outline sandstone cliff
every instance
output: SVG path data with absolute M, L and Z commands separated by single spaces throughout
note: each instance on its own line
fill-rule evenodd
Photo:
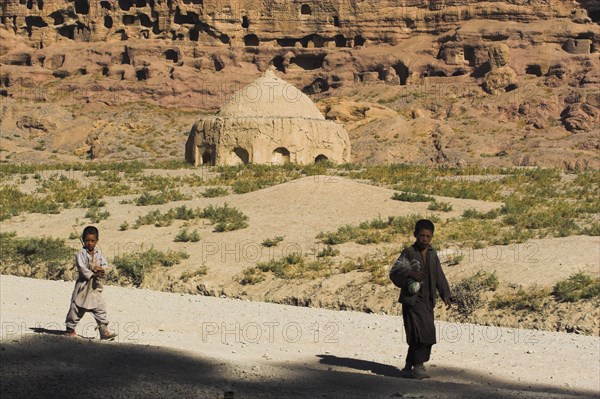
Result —
M 389 162 L 397 161 L 598 167 L 599 99 L 600 5 L 597 1 L 527 0 L 500 1 L 438 0 L 427 1 L 395 0 L 369 1 L 226 0 L 6 0 L 2 2 L 0 47 L 3 150 L 0 156 L 14 160 L 46 159 L 50 156 L 66 160 L 84 156 L 123 158 L 156 156 L 183 157 L 183 141 L 194 117 L 184 112 L 215 112 L 230 94 L 257 78 L 270 65 L 274 65 L 287 80 L 321 103 L 323 110 L 348 101 L 358 102 L 363 109 L 389 108 L 386 118 L 361 113 L 349 128 L 354 147 L 352 158 L 358 161 Z M 150 152 L 139 145 L 140 138 L 159 141 Z M 147 128 L 131 129 L 125 124 L 144 124 L 150 118 L 154 120 Z M 63 109 L 59 112 L 38 111 L 51 106 Z M 39 151 L 31 152 L 32 139 Z M 92 144 L 104 151 L 91 151 Z M 69 115 L 56 121 L 61 112 Z

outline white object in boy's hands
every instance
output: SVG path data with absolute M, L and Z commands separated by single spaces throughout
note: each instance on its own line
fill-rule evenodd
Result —
M 419 282 L 409 278 L 407 287 L 410 294 L 415 294 L 419 292 L 421 286 Z

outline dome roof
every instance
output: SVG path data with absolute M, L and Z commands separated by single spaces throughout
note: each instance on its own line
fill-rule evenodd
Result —
M 268 69 L 262 76 L 234 94 L 230 99 L 226 101 L 219 112 L 218 116 L 230 118 L 296 118 L 326 120 L 311 99 L 295 87 L 274 75 L 273 69 Z

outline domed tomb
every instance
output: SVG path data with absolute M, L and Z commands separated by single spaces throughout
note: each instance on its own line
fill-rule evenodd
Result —
M 306 95 L 292 85 L 278 78 L 270 68 L 262 76 L 233 95 L 222 107 L 216 115 L 202 118 L 193 126 L 186 144 L 186 160 L 195 165 L 235 165 L 240 163 L 279 164 L 290 162 L 305 164 L 326 160 L 338 163 L 350 162 L 350 143 L 348 135 L 344 128 L 336 123 L 325 119 L 316 106 Z

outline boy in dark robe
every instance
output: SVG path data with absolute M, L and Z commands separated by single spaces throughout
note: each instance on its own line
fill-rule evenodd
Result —
M 405 366 L 403 370 L 407 376 L 418 379 L 429 378 L 429 374 L 425 370 L 424 363 L 429 361 L 432 347 L 436 342 L 436 336 L 433 311 L 438 291 L 442 300 L 449 310 L 451 303 L 451 292 L 436 252 L 430 245 L 434 231 L 434 224 L 429 220 L 422 219 L 416 223 L 414 234 L 416 241 L 413 245 L 404 249 L 390 271 L 390 277 L 401 289 L 399 300 L 402 304 L 402 311 L 407 340 L 409 346 Z M 412 294 L 415 280 L 420 286 L 416 293 Z

